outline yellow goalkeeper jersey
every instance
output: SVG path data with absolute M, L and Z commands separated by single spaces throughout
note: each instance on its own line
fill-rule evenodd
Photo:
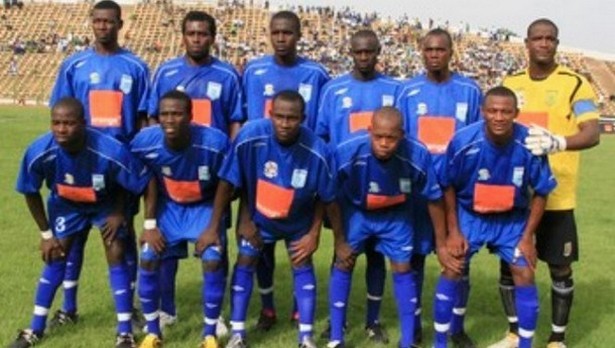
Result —
M 518 99 L 520 114 L 517 121 L 526 125 L 533 123 L 548 129 L 555 134 L 566 136 L 572 135 L 578 132 L 578 124 L 599 118 L 595 94 L 591 86 L 585 78 L 569 69 L 560 65 L 544 80 L 531 80 L 528 69 L 505 78 L 503 84 L 515 92 Z M 558 184 L 547 200 L 547 210 L 563 210 L 574 209 L 576 205 L 576 197 L 580 151 L 567 151 L 549 155 L 549 162 Z

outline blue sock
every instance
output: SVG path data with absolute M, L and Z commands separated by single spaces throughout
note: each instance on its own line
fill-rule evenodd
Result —
M 236 265 L 233 273 L 231 289 L 231 304 L 232 310 L 230 319 L 232 328 L 232 333 L 245 337 L 246 332 L 245 327 L 245 321 L 250 298 L 252 293 L 254 268 L 244 266 Z
M 529 286 L 515 286 L 515 296 L 516 294 L 515 303 L 518 316 L 519 332 L 519 348 L 531 348 L 532 344 L 532 339 L 536 328 L 539 309 L 538 295 L 537 288 L 534 284 Z
M 131 309 L 132 307 L 133 299 L 136 286 L 138 269 L 138 253 L 137 249 L 136 238 L 134 232 L 130 232 L 124 241 L 124 258 L 128 273 L 129 279 L 130 291 L 129 296 L 130 294 Z
M 384 256 L 372 249 L 371 251 L 366 250 L 367 263 L 365 277 L 366 277 L 367 297 L 366 327 L 378 322 L 386 276 L 386 268 Z
M 35 305 L 31 322 L 30 327 L 33 331 L 39 334 L 43 333 L 45 329 L 47 316 L 57 290 L 62 282 L 64 276 L 66 264 L 65 260 L 53 261 L 44 266 L 41 277 L 39 280 L 35 298 Z
M 416 285 L 415 285 L 412 272 L 407 272 L 405 273 L 393 273 L 393 281 L 395 298 L 397 303 L 401 335 L 399 347 L 410 347 L 414 342 L 414 326 L 416 303 Z
M 330 320 L 331 330 L 330 341 L 344 342 L 344 334 L 343 330 L 346 320 L 347 305 L 349 297 L 351 283 L 352 273 L 343 271 L 334 266 L 331 273 L 331 277 L 329 285 L 329 300 Z
M 263 246 L 256 268 L 256 274 L 261 301 L 262 309 L 265 310 L 269 310 L 275 312 L 273 293 L 273 276 L 275 268 L 275 243 L 268 243 Z
M 205 272 L 203 276 L 202 297 L 204 322 L 203 337 L 210 335 L 215 335 L 217 322 L 221 312 L 223 296 L 224 296 L 225 284 L 224 269 L 218 269 L 212 272 Z
M 67 257 L 63 283 L 64 293 L 64 299 L 62 307 L 62 310 L 67 313 L 77 313 L 77 302 L 78 282 L 82 268 L 83 263 L 85 243 L 87 240 L 87 235 L 80 235 L 75 237 Z
M 159 286 L 159 271 L 148 271 L 140 268 L 139 273 L 139 284 L 138 288 L 142 311 L 147 323 L 147 327 L 148 333 L 155 334 L 159 336 L 161 333 L 159 319 L 158 307 L 160 295 Z
M 303 267 L 293 269 L 294 281 L 294 298 L 296 299 L 299 312 L 299 334 L 298 338 L 300 344 L 305 337 L 311 337 L 313 333 L 313 327 L 316 305 L 316 279 L 313 266 L 311 264 Z
M 175 285 L 178 268 L 179 260 L 174 258 L 164 259 L 160 260 L 160 275 L 159 279 L 160 285 L 160 310 L 172 316 L 176 316 L 175 291 Z
M 422 330 L 422 320 L 421 316 L 422 312 L 422 293 L 424 280 L 425 262 L 426 255 L 416 254 L 412 256 L 411 265 L 414 278 L 416 295 L 417 300 L 416 303 L 416 307 L 414 315 L 414 334 Z
M 459 281 L 448 279 L 441 275 L 440 276 L 435 290 L 434 309 L 434 326 L 435 330 L 434 345 L 435 348 L 439 348 L 446 347 L 447 341 L 447 335 L 450 328 L 450 324 L 454 302 L 456 297 L 456 293 Z
M 118 325 L 117 329 L 120 334 L 132 332 L 131 316 L 132 306 L 132 302 L 130 290 L 130 282 L 129 273 L 125 265 L 123 263 L 118 265 L 109 266 L 109 277 L 115 304 L 115 308 L 117 316 Z
M 470 288 L 469 275 L 464 275 L 460 281 L 458 287 L 454 305 L 453 309 L 453 313 L 451 321 L 450 334 L 456 334 L 461 333 L 464 329 L 464 322 L 466 309 L 469 296 Z

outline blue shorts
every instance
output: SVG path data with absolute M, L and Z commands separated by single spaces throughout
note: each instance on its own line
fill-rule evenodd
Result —
M 167 199 L 163 202 L 159 203 L 157 209 L 157 223 L 159 228 L 168 244 L 172 245 L 182 241 L 187 241 L 194 242 L 208 226 L 213 212 L 213 207 L 211 203 L 207 204 L 203 203 L 186 205 L 177 203 Z
M 458 206 L 457 213 L 458 219 L 458 223 L 462 233 L 469 243 L 469 248 L 468 259 L 480 250 L 485 244 L 490 251 L 497 254 L 500 258 L 508 263 L 516 266 L 527 267 L 528 264 L 524 257 L 515 257 L 515 250 L 523 234 L 527 221 L 529 215 L 529 211 L 513 211 L 505 213 L 491 214 L 481 214 L 470 211 Z
M 260 236 L 264 244 L 273 244 L 280 240 L 284 240 L 287 250 L 290 256 L 291 253 L 289 249 L 291 247 L 291 243 L 299 239 L 304 236 L 308 232 L 299 232 L 290 234 L 285 232 L 285 233 L 268 232 L 262 229 L 259 229 Z M 238 242 L 238 254 L 247 256 L 252 257 L 259 257 L 261 251 L 253 246 L 245 239 L 241 238 Z
M 154 250 L 147 244 L 143 244 L 141 248 L 140 257 L 142 261 L 155 261 L 165 259 L 180 259 L 188 257 L 188 241 L 181 241 L 174 244 L 167 244 L 164 250 L 161 254 L 156 254 Z M 227 248 L 226 247 L 226 240 L 221 238 L 222 246 L 211 246 L 205 249 L 201 256 L 202 261 L 218 262 L 226 259 Z
M 433 226 L 428 209 L 428 201 L 421 197 L 413 197 L 413 202 L 411 210 L 412 222 L 414 234 L 414 254 L 427 255 L 431 253 L 435 250 L 435 240 Z
M 64 239 L 84 231 L 88 231 L 93 226 L 100 227 L 104 225 L 108 216 L 112 213 L 114 207 L 110 204 L 94 204 L 90 206 L 68 202 L 62 199 L 55 199 L 49 202 L 47 206 L 50 226 L 55 237 L 59 239 Z M 119 228 L 116 238 L 123 239 L 128 236 L 127 226 L 125 224 Z
M 372 212 L 361 210 L 350 204 L 343 204 L 342 209 L 343 222 L 347 243 L 357 252 L 363 252 L 364 250 L 366 241 L 371 238 L 375 239 L 375 250 L 386 256 L 392 261 L 398 263 L 410 262 L 413 251 L 413 227 L 411 223 L 411 219 L 410 212 L 400 209 L 380 210 Z

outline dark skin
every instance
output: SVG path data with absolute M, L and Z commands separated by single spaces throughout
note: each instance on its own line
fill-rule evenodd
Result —
M 93 9 L 91 17 L 92 26 L 95 38 L 94 43 L 94 47 L 97 53 L 103 55 L 110 55 L 116 53 L 120 48 L 118 41 L 118 34 L 123 26 L 123 22 L 116 11 L 112 9 Z
M 291 66 L 296 62 L 297 56 L 297 43 L 301 37 L 301 34 L 298 29 L 297 23 L 289 19 L 281 18 L 276 18 L 271 21 L 270 26 L 270 38 L 271 44 L 274 50 L 274 58 L 277 64 L 284 66 Z
M 368 81 L 374 79 L 377 75 L 376 67 L 381 49 L 380 43 L 376 37 L 368 36 L 357 36 L 352 39 L 351 44 L 350 54 L 353 60 L 354 64 L 352 72 L 352 76 L 359 81 Z
M 452 51 L 452 44 L 445 35 L 434 34 L 425 37 L 422 43 L 422 53 L 424 65 L 427 72 L 427 78 L 433 82 L 440 83 L 447 81 L 450 77 L 451 73 L 449 67 L 453 52 Z

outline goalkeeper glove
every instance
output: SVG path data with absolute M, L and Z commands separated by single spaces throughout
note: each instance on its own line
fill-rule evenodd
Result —
M 529 127 L 528 135 L 525 139 L 525 147 L 532 152 L 533 155 L 540 156 L 554 153 L 566 150 L 566 146 L 567 146 L 565 137 L 551 133 L 550 131 L 534 124 Z

